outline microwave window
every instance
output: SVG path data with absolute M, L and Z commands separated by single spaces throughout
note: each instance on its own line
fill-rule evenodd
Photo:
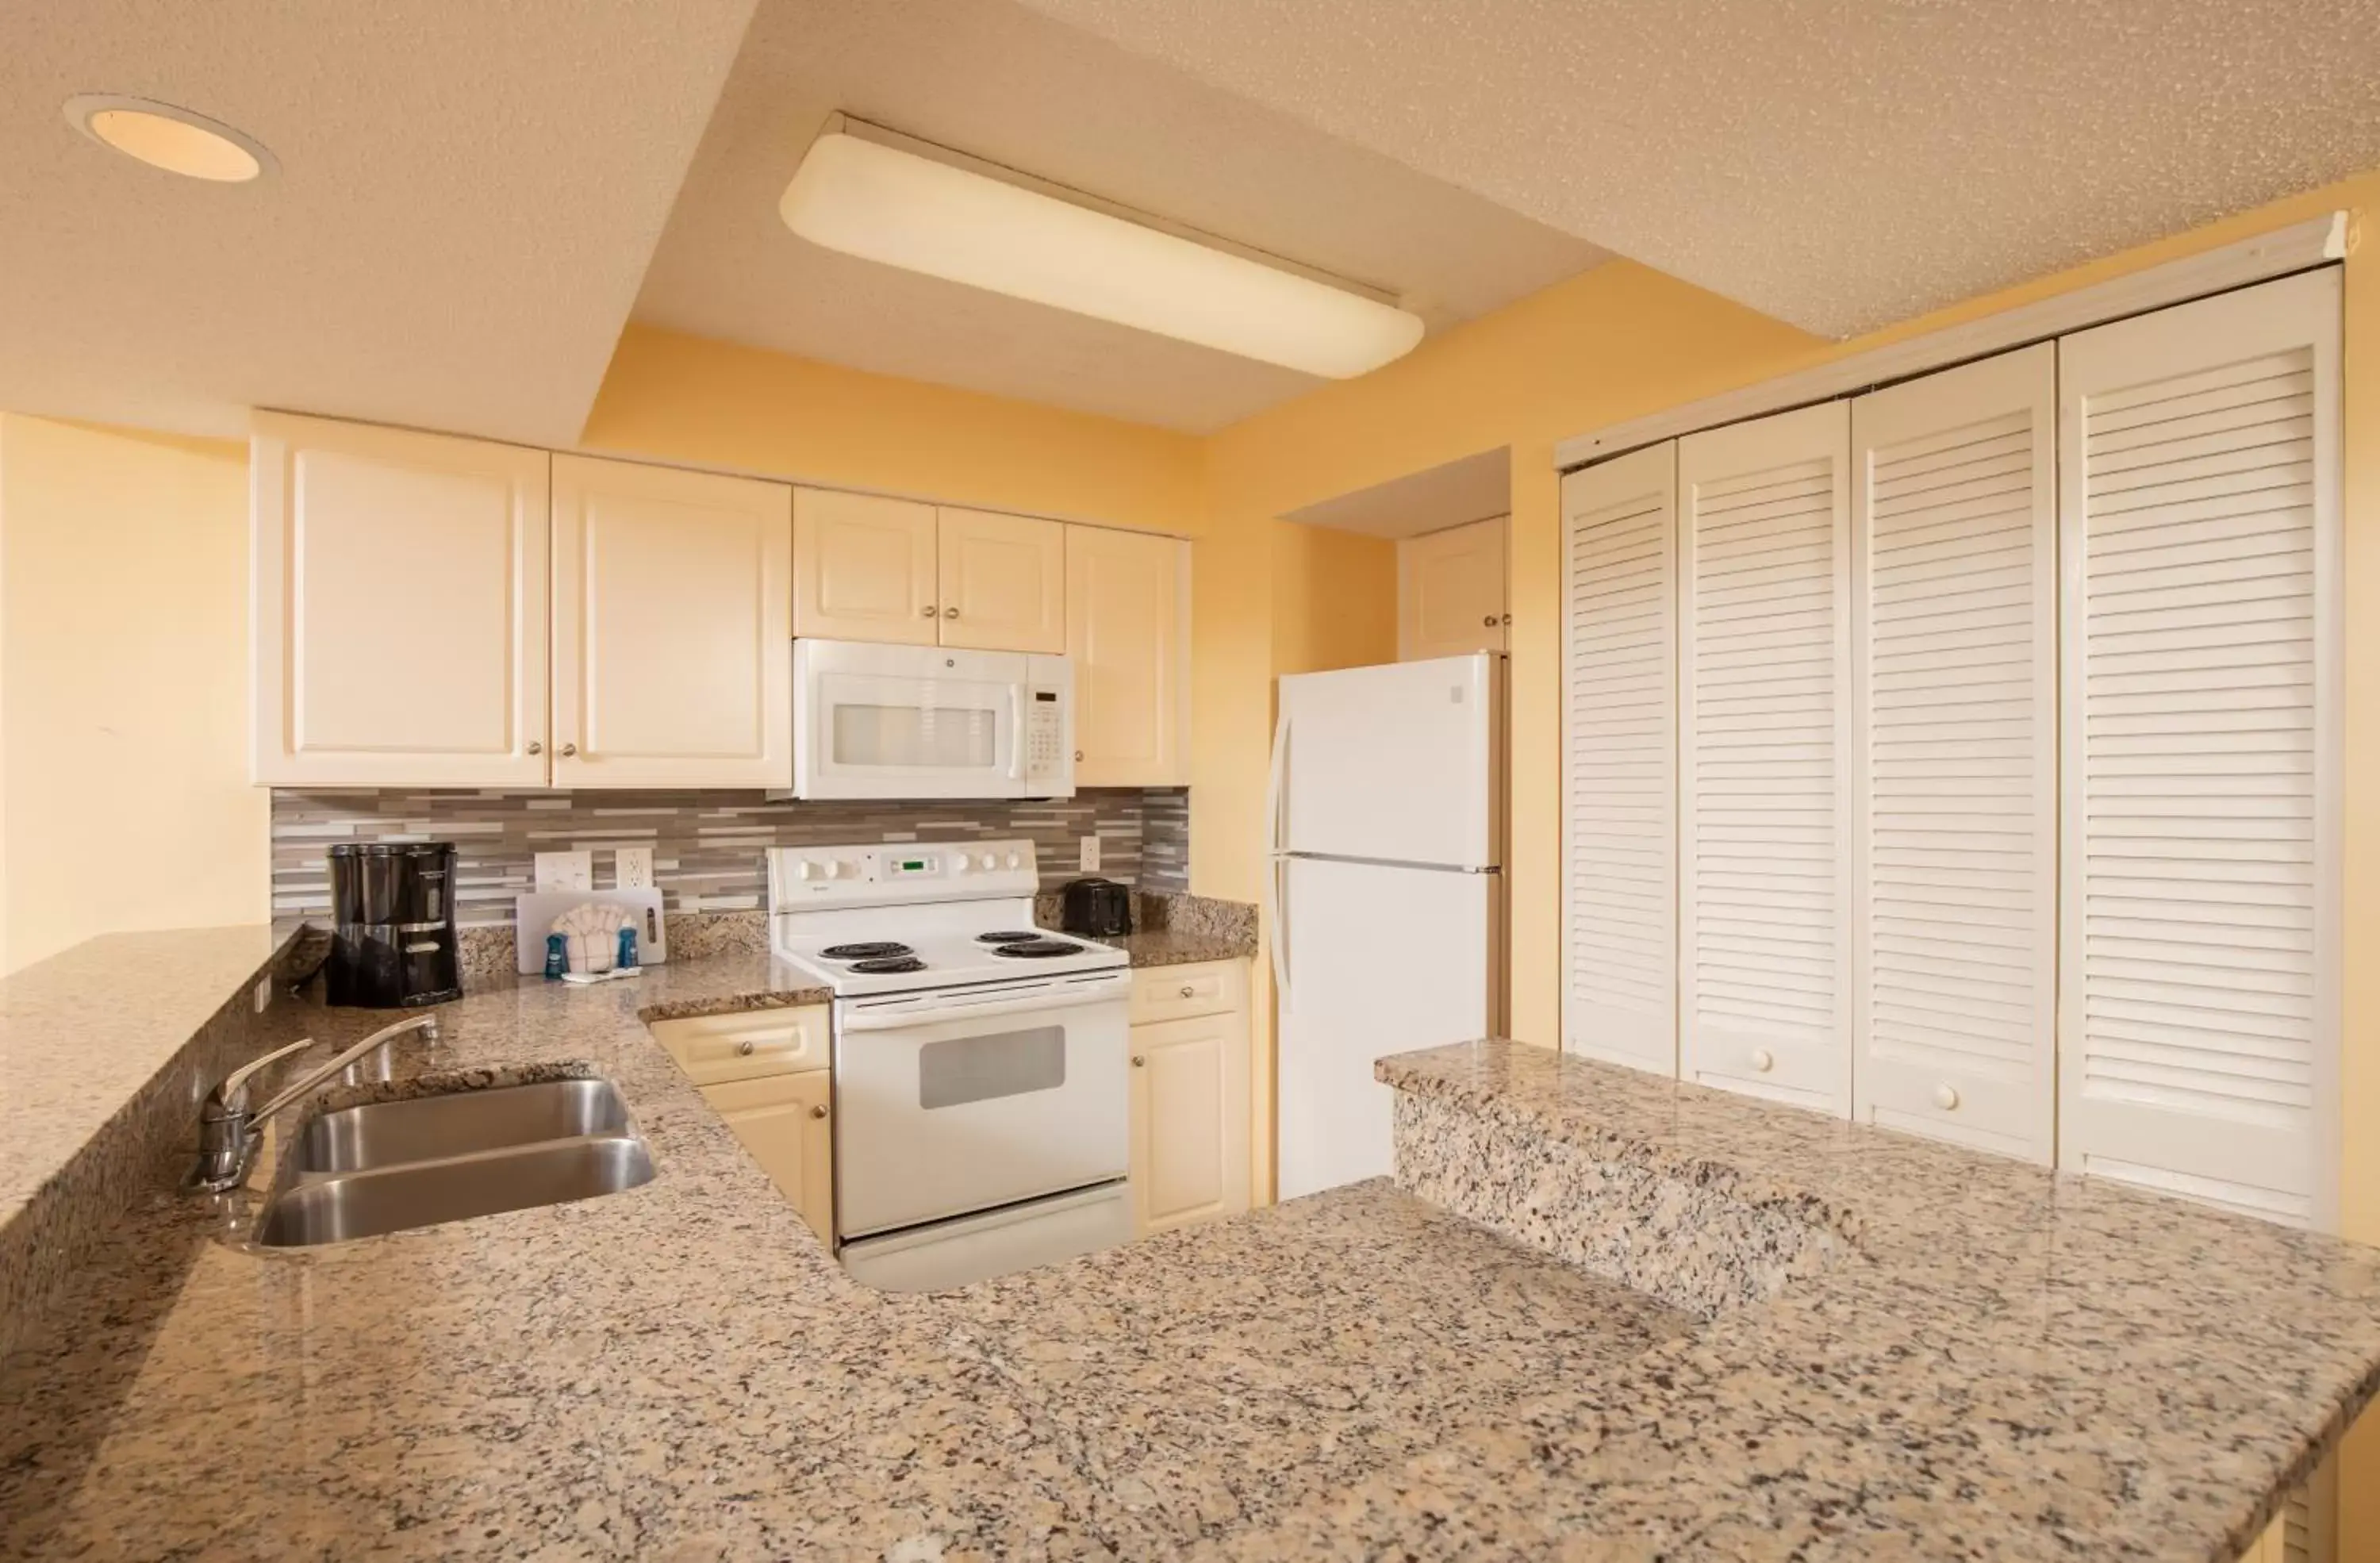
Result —
M 929 1110 L 1057 1088 L 1064 1084 L 1066 1057 L 1063 1027 L 1048 1025 L 926 1044 L 918 1049 L 919 1108 Z
M 841 766 L 983 770 L 997 765 L 997 713 L 983 709 L 837 702 L 832 709 L 832 758 Z

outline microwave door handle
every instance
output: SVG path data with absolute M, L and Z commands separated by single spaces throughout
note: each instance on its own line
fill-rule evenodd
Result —
M 1025 691 L 1023 685 L 1012 683 L 1009 687 L 1011 712 L 1011 752 L 1009 776 L 1011 780 L 1022 782 L 1026 776 Z

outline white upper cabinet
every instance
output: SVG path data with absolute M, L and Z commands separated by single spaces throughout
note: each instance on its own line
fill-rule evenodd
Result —
M 1682 573 L 1680 674 L 1681 1051 L 1685 1077 L 1848 1116 L 1851 1106 L 1850 819 L 1849 415 L 1840 401 L 1693 436 L 1679 442 Z
M 938 512 L 940 643 L 947 647 L 1058 654 L 1066 648 L 1066 526 L 1054 521 L 941 506 Z
M 803 636 L 905 644 L 936 644 L 941 637 L 936 507 L 916 502 L 801 488 L 795 494 L 795 634 Z
M 1187 544 L 1170 537 L 1072 526 L 1065 529 L 1067 628 L 1064 648 L 1075 663 L 1076 763 L 1076 786 L 1166 786 L 1187 782 Z
M 2145 315 L 2062 339 L 2059 362 L 2064 638 L 2062 994 L 2060 1007 L 2059 1164 L 2298 1224 L 2335 1226 L 2338 1145 L 2341 797 L 2340 282 L 2336 267 Z
M 2054 1152 L 2057 847 L 2056 349 L 2045 344 L 1907 382 L 1853 401 L 1853 786 L 1855 1112 L 1861 1119 L 2046 1163 Z
M 792 776 L 792 491 L 788 485 L 559 454 L 552 460 L 552 783 L 566 787 L 783 787 Z
M 1463 655 L 1481 650 L 1502 651 L 1507 648 L 1506 518 L 1497 517 L 1402 540 L 1399 545 L 1399 659 L 1410 660 Z
M 253 768 L 257 782 L 286 786 L 542 786 L 547 779 L 548 454 L 514 446 L 282 415 L 258 414 L 251 443 Z
M 1562 484 L 1568 588 L 1564 626 L 1566 827 L 1564 1048 L 1575 1053 L 1672 1075 L 1677 1072 L 1676 978 L 1676 443 L 1668 442 L 1570 474 Z

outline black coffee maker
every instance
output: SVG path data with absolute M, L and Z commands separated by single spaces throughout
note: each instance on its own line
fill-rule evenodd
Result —
M 329 1004 L 379 1008 L 418 1007 L 460 999 L 459 964 L 453 902 L 457 851 L 452 842 L 354 843 L 333 844 L 328 850 L 334 930 L 324 969 Z

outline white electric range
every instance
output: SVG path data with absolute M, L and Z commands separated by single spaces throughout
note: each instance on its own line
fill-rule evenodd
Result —
M 832 990 L 836 1236 L 839 1259 L 855 1277 L 890 1290 L 938 1290 L 1114 1245 L 1128 1239 L 1128 959 L 1121 950 L 1036 928 L 1032 903 L 1039 880 L 1031 841 L 779 848 L 768 852 L 772 949 Z

